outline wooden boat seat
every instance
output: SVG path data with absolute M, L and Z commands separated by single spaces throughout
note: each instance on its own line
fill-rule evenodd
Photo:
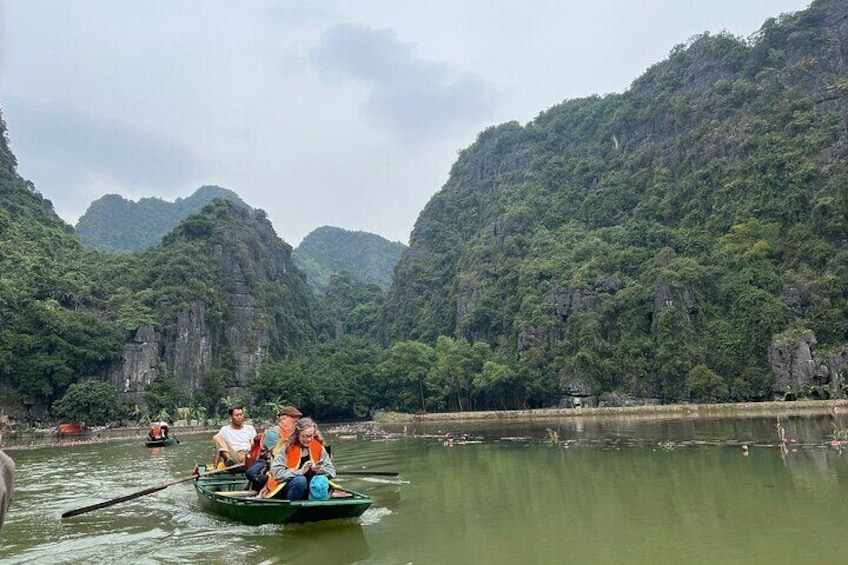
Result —
M 219 491 L 215 493 L 218 495 L 223 496 L 240 498 L 255 497 L 258 493 L 258 491 L 252 490 L 243 490 L 239 491 Z

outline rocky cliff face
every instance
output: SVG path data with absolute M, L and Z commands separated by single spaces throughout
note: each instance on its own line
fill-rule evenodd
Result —
M 842 351 L 848 339 L 846 265 L 846 128 L 848 121 L 848 3 L 841 0 L 815 0 L 807 10 L 768 20 L 751 42 L 723 34 L 698 36 L 649 69 L 625 93 L 563 102 L 524 125 L 510 123 L 487 129 L 458 157 L 447 182 L 420 214 L 387 297 L 384 322 L 388 338 L 433 341 L 441 334 L 488 342 L 526 365 L 528 373 L 557 373 L 562 390 L 574 394 L 645 389 L 667 400 L 687 400 L 689 371 L 703 363 L 726 381 L 729 399 L 762 399 L 775 392 L 803 389 L 838 395 L 843 354 L 817 353 L 815 343 L 771 341 L 789 327 L 807 328 L 827 351 Z
M 775 336 L 769 348 L 768 355 L 772 370 L 776 378 L 774 389 L 777 396 L 789 399 L 800 397 L 833 398 L 846 398 L 845 386 L 848 373 L 848 347 L 833 353 L 820 353 L 816 351 L 817 340 L 811 331 L 789 330 Z
M 198 248 L 213 280 L 187 280 L 184 287 L 198 289 L 195 293 L 177 288 L 180 297 L 161 297 L 156 304 L 162 327 L 142 325 L 124 348 L 121 364 L 110 371 L 110 381 L 125 393 L 137 396 L 159 375 L 173 375 L 179 385 L 189 390 L 203 389 L 213 370 L 224 370 L 228 376 L 225 385 L 237 394 L 264 362 L 272 358 L 283 358 L 314 342 L 328 327 L 322 311 L 291 259 L 291 248 L 278 238 L 263 212 L 249 210 L 219 199 L 204 210 L 203 216 L 193 217 L 164 239 L 163 247 L 170 253 L 181 254 L 181 246 L 189 246 L 195 256 Z M 153 275 L 163 278 L 170 276 L 166 271 Z
M 162 370 L 166 370 L 160 355 L 160 336 L 157 335 L 153 326 L 145 324 L 138 328 L 132 342 L 124 345 L 121 364 L 112 369 L 109 380 L 121 391 L 135 397 L 141 394 L 146 386 L 159 375 Z

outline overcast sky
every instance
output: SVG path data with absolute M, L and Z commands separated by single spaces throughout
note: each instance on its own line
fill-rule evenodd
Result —
M 696 33 L 725 31 L 747 38 L 769 17 L 806 8 L 809 0 L 386 0 L 327 1 L 195 0 L 0 0 L 0 102 L 21 176 L 30 179 L 66 221 L 73 225 L 93 200 L 112 192 L 133 200 L 154 195 L 170 201 L 188 196 L 203 184 L 217 184 L 237 192 L 249 205 L 266 210 L 279 236 L 294 246 L 314 228 L 324 225 L 371 232 L 405 244 L 420 210 L 445 182 L 458 151 L 472 143 L 483 128 L 512 120 L 524 123 L 563 100 L 627 90 L 634 79 Z

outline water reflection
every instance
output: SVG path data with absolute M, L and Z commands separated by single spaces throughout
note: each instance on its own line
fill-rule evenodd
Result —
M 182 444 L 157 451 L 145 448 L 137 440 L 13 452 L 19 471 L 19 488 L 0 541 L 0 561 L 4 563 L 234 563 L 496 563 L 627 563 L 631 565 L 663 563 L 842 563 L 848 548 L 842 525 L 848 521 L 848 455 L 832 445 L 835 427 L 844 426 L 840 415 L 816 418 L 664 419 L 552 419 L 523 422 L 457 422 L 422 425 L 369 427 L 367 433 L 346 429 L 344 441 L 329 434 L 339 469 L 400 471 L 401 478 L 340 476 L 345 487 L 370 495 L 376 503 L 358 520 L 287 526 L 246 526 L 204 512 L 190 484 L 176 485 L 152 495 L 62 521 L 62 512 L 122 495 L 190 474 L 195 462 L 209 459 L 209 435 L 181 436 Z M 804 530 L 802 543 L 798 538 L 798 524 L 816 524 Z M 784 428 L 787 442 L 781 440 L 778 424 Z
M 283 563 L 293 565 L 305 564 L 348 565 L 366 560 L 370 555 L 363 527 L 359 523 L 336 523 L 328 524 L 310 524 L 286 526 L 274 537 L 267 540 L 260 555 L 268 555 L 261 563 L 270 564 Z

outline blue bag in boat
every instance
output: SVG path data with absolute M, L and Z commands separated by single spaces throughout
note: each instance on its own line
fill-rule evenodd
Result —
M 316 475 L 311 479 L 309 487 L 309 500 L 324 500 L 330 498 L 329 491 L 329 481 L 326 475 Z

